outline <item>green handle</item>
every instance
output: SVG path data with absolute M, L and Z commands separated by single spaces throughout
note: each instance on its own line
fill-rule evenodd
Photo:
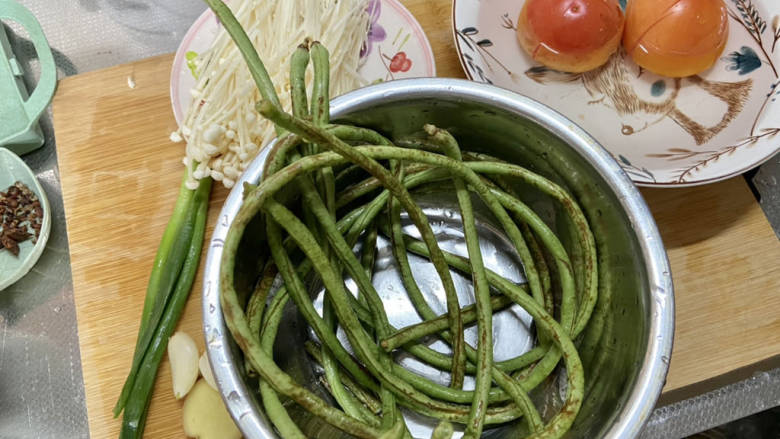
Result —
M 12 0 L 0 0 L 0 19 L 12 20 L 22 25 L 28 33 L 38 55 L 41 74 L 37 86 L 23 105 L 30 125 L 36 123 L 42 113 L 49 104 L 54 94 L 57 82 L 57 72 L 53 55 L 41 27 L 32 13 L 20 4 Z

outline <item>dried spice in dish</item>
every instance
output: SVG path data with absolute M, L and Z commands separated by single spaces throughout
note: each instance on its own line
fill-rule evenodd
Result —
M 17 181 L 3 192 L 0 192 L 0 251 L 7 250 L 17 257 L 20 253 L 19 244 L 31 239 L 34 244 L 39 238 L 43 217 L 43 211 L 39 199 L 30 188 L 21 182 Z

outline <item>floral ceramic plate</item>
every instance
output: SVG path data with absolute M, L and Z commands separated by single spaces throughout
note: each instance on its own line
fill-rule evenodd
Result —
M 583 127 L 609 150 L 635 182 L 641 185 L 666 186 L 697 185 L 716 181 L 740 174 L 762 163 L 780 151 L 780 90 L 778 76 L 780 69 L 780 0 L 725 0 L 730 14 L 729 41 L 719 61 L 710 69 L 699 75 L 681 79 L 666 78 L 642 70 L 620 51 L 607 64 L 591 72 L 571 74 L 550 70 L 536 63 L 526 55 L 516 40 L 516 21 L 523 4 L 521 0 L 454 0 L 454 37 L 463 68 L 470 79 L 493 84 L 522 93 L 552 107 Z
M 420 25 L 409 11 L 397 0 L 370 0 L 367 7 L 372 21 L 368 39 L 362 54 L 362 66 L 358 72 L 367 84 L 403 78 L 436 76 L 434 56 L 428 40 Z M 191 97 L 190 90 L 195 84 L 195 80 L 186 62 L 202 51 L 208 49 L 221 27 L 212 11 L 208 10 L 199 17 L 186 34 L 176 53 L 171 76 L 171 99 L 175 117 L 178 123 L 183 119 L 185 110 L 190 104 Z

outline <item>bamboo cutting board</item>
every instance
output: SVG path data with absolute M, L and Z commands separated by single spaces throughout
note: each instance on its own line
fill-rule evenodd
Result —
M 182 145 L 169 142 L 168 134 L 176 128 L 167 91 L 172 57 L 168 55 L 67 78 L 60 83 L 53 105 L 59 164 L 68 230 L 84 381 L 91 438 L 117 437 L 119 424 L 110 414 L 131 362 L 147 280 L 155 252 L 177 194 L 181 172 Z M 691 189 L 656 189 L 643 191 L 653 211 L 669 252 L 674 275 L 677 318 L 674 351 L 666 389 L 667 394 L 696 386 L 739 369 L 750 368 L 780 354 L 780 277 L 771 273 L 780 259 L 780 244 L 741 177 L 724 182 Z M 404 2 L 422 23 L 435 50 L 439 75 L 462 77 L 449 30 L 450 0 L 409 0 Z M 147 423 L 146 438 L 182 438 L 180 403 L 173 398 L 167 359 L 161 368 Z M 200 321 L 200 284 L 196 284 L 179 327 L 193 336 L 203 350 Z M 228 191 L 218 186 L 212 194 L 208 235 Z M 135 88 L 128 88 L 128 77 L 134 78 Z

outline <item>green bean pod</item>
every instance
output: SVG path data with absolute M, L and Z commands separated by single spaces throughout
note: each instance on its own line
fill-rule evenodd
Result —
M 261 60 L 230 10 L 219 0 L 207 0 L 240 50 L 263 97 L 256 109 L 275 124 L 280 137 L 269 155 L 262 182 L 245 188 L 244 200 L 231 225 L 223 245 L 219 279 L 221 305 L 226 324 L 252 370 L 258 374 L 263 405 L 270 420 L 284 439 L 305 437 L 280 400 L 282 394 L 323 421 L 355 437 L 391 439 L 411 438 L 398 407 L 439 420 L 433 438 L 451 437 L 453 422 L 465 425 L 465 438 L 478 438 L 485 427 L 524 418 L 533 439 L 557 439 L 564 435 L 576 418 L 585 393 L 584 371 L 574 341 L 589 323 L 595 325 L 582 343 L 594 347 L 607 320 L 591 318 L 598 300 L 599 273 L 595 241 L 583 213 L 566 190 L 551 181 L 517 166 L 484 155 L 464 152 L 450 133 L 432 126 L 423 127 L 428 137 L 404 139 L 394 142 L 369 129 L 329 123 L 329 52 L 317 42 L 300 46 L 291 58 L 292 115 L 284 112 Z M 295 381 L 275 364 L 273 348 L 285 308 L 291 301 L 322 344 L 306 348 L 323 367 L 322 381 L 341 409 L 331 406 Z M 442 251 L 423 211 L 413 200 L 410 190 L 423 191 L 431 182 L 451 184 L 458 199 L 468 259 Z M 423 321 L 410 327 L 394 329 L 372 280 L 378 232 L 390 237 L 392 251 L 409 297 Z M 523 265 L 527 285 L 518 285 L 484 267 L 471 197 L 479 197 L 506 234 Z M 530 313 L 537 328 L 538 346 L 515 358 L 495 363 L 493 356 L 492 314 L 513 304 Z M 247 304 L 240 300 L 235 284 L 236 252 L 249 222 L 260 215 L 271 255 Z M 519 197 L 510 182 L 511 178 L 552 198 L 566 216 L 567 249 L 551 229 Z M 566 397 L 562 409 L 545 423 L 527 393 L 545 380 L 561 361 L 566 370 Z M 407 253 L 420 255 L 432 263 L 445 291 L 447 314 L 434 314 L 413 276 Z M 452 376 L 448 387 L 419 376 L 393 361 L 394 350 L 402 350 Z M 461 271 L 472 280 L 476 304 L 460 306 L 450 270 Z M 322 316 L 316 311 L 303 278 L 312 276 L 324 284 Z M 425 345 L 421 337 L 438 336 L 451 345 L 453 355 L 444 355 Z M 421 241 L 404 235 L 399 222 L 402 208 L 420 232 Z M 311 103 L 306 100 L 305 73 L 310 59 L 315 69 Z M 477 323 L 477 346 L 465 344 L 464 325 Z M 461 390 L 466 372 L 476 377 L 475 390 Z M 354 354 L 347 351 L 336 336 L 337 327 L 344 331 Z M 357 298 L 345 289 L 345 276 L 349 276 L 358 287 Z M 278 273 L 284 284 L 276 291 L 272 290 Z M 362 236 L 363 242 L 360 256 L 353 249 Z M 557 292 L 560 296 L 559 305 L 552 298 Z

